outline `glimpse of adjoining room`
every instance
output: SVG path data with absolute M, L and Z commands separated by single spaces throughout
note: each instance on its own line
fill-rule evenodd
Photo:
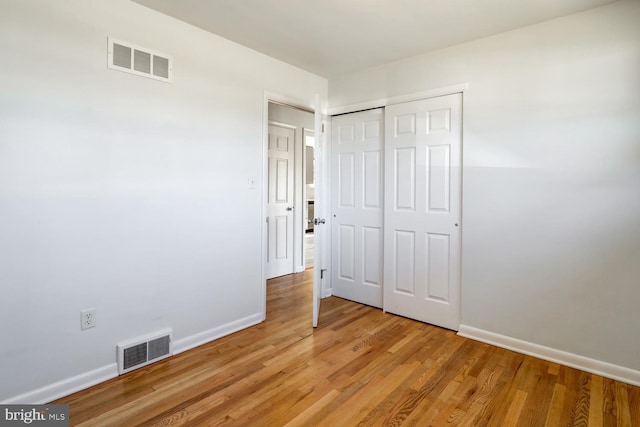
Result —
M 306 227 L 304 241 L 304 260 L 306 269 L 313 268 L 314 246 L 314 169 L 314 151 L 315 137 L 311 134 L 304 134 L 305 154 L 305 221 Z
M 314 226 L 314 146 L 315 142 L 314 131 L 314 113 L 306 106 L 295 106 L 279 102 L 269 102 L 268 107 L 269 126 L 268 157 L 268 220 L 266 269 L 268 278 L 278 277 L 286 274 L 299 273 L 312 266 L 313 260 L 313 245 L 307 251 L 307 235 L 313 236 Z M 307 256 L 311 259 L 311 265 L 307 261 Z

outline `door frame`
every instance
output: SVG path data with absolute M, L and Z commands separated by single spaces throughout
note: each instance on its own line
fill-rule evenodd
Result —
M 306 102 L 299 99 L 294 99 L 274 92 L 264 91 L 263 98 L 263 130 L 262 141 L 262 169 L 261 174 L 262 178 L 261 211 L 261 277 L 262 279 L 260 301 L 261 299 L 261 315 L 263 322 L 266 318 L 267 294 L 266 287 L 267 283 L 266 272 L 267 240 L 267 235 L 268 229 L 266 225 L 266 218 L 268 215 L 268 170 L 269 118 L 268 114 L 270 102 L 280 104 L 312 113 L 315 117 L 314 135 L 322 135 L 321 103 L 319 94 L 316 94 L 311 102 Z M 314 310 L 314 321 L 316 314 Z
M 410 93 L 402 95 L 362 102 L 362 103 L 353 104 L 330 108 L 327 113 L 330 117 L 338 115 L 352 113 L 365 110 L 383 107 L 388 105 L 414 101 L 459 93 L 464 93 L 469 87 L 469 83 L 462 83 L 449 86 Z

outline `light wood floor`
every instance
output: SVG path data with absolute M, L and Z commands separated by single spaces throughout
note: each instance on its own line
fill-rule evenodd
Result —
M 323 300 L 319 328 L 311 329 L 311 269 L 304 273 L 271 280 L 268 286 L 268 316 L 264 323 L 54 402 L 70 404 L 72 425 L 94 426 L 227 425 L 252 426 L 279 426 L 288 425 L 340 427 L 362 425 L 396 426 L 400 425 L 435 426 L 455 425 L 530 426 L 623 426 L 640 425 L 640 388 L 459 337 L 454 332 L 384 313 L 376 309 L 333 297 Z

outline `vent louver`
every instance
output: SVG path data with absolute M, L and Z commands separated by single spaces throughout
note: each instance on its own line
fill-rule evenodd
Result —
M 169 354 L 170 350 L 170 341 L 169 336 L 163 336 L 163 337 L 149 341 L 148 346 L 148 356 L 151 361 L 165 355 Z
M 124 349 L 124 356 L 123 361 L 124 369 L 128 369 L 137 365 L 147 362 L 147 343 L 142 343 L 129 348 Z
M 172 82 L 172 60 L 170 56 L 128 43 L 109 38 L 108 41 L 108 67 L 117 70 L 162 81 L 168 82 Z
M 118 363 L 119 375 L 168 357 L 172 355 L 171 342 L 171 330 L 166 329 L 159 332 L 122 343 L 117 345 Z

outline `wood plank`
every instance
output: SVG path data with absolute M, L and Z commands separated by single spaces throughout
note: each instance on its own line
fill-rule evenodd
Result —
M 609 426 L 613 426 L 617 425 L 616 400 L 615 394 L 616 382 L 610 379 L 603 379 L 604 388 L 603 389 L 603 418 L 604 422 L 603 425 Z
M 415 362 L 410 365 L 403 365 L 397 366 L 395 370 L 385 377 L 377 377 L 371 380 L 347 400 L 343 406 L 345 408 L 333 412 L 327 417 L 322 420 L 318 425 L 323 425 L 330 426 L 343 424 L 344 420 L 348 420 L 345 424 L 356 423 L 363 417 L 362 412 L 368 412 L 385 398 L 389 389 L 395 388 L 409 377 L 415 370 L 418 364 Z
M 589 427 L 598 427 L 604 425 L 603 418 L 603 382 L 602 377 L 595 375 L 592 378 L 590 394 L 589 417 Z
M 504 420 L 504 425 L 509 426 L 514 426 L 519 425 L 520 414 L 528 393 L 522 390 L 517 390 L 514 398 L 511 404 Z
M 635 426 L 640 426 L 640 387 L 628 386 L 629 396 L 629 407 L 630 419 Z
M 579 389 L 577 395 L 576 402 L 571 415 L 570 421 L 571 425 L 587 426 L 588 424 L 589 413 L 591 378 L 591 374 L 582 372 L 580 375 L 579 384 Z
M 521 414 L 520 421 L 523 425 L 544 425 L 551 401 L 546 397 L 553 393 L 554 386 L 558 377 L 549 373 L 548 363 L 540 360 L 535 360 L 532 365 L 534 368 L 528 376 L 524 390 L 535 390 L 535 393 L 531 392 L 529 393 Z
M 616 385 L 616 411 L 618 415 L 617 420 L 617 427 L 631 427 L 632 425 L 630 415 L 629 403 L 628 396 L 627 385 L 618 382 Z
M 564 400 L 566 392 L 566 386 L 562 384 L 556 383 L 554 389 L 551 399 L 550 405 L 545 422 L 545 426 L 550 427 L 557 425 L 558 420 L 563 419 L 561 415 L 564 404 Z
M 308 425 L 307 422 L 309 418 L 310 418 L 322 408 L 327 405 L 335 399 L 340 393 L 336 390 L 333 390 L 311 405 L 304 411 L 299 415 L 285 425 L 286 426 L 301 426 Z

